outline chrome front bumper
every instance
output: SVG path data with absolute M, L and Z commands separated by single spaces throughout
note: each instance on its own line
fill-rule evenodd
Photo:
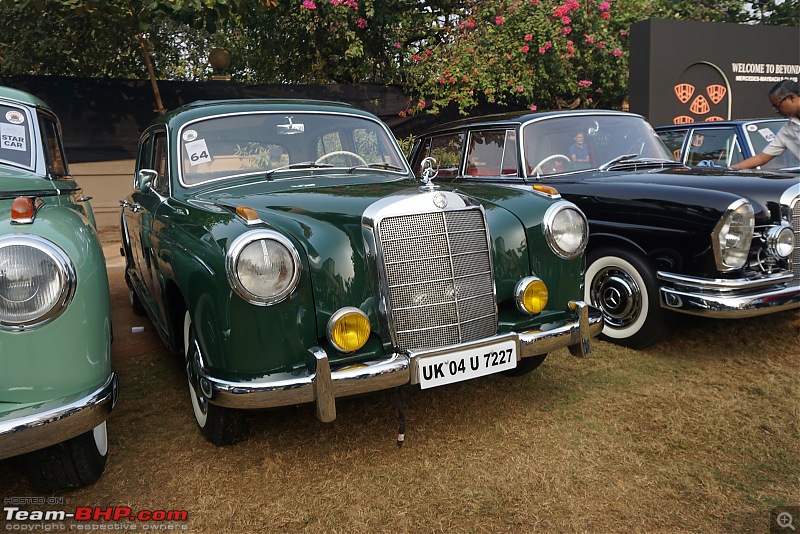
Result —
M 601 311 L 581 301 L 571 301 L 568 312 L 572 319 L 561 326 L 547 331 L 532 331 L 504 334 L 476 342 L 412 353 L 393 353 L 383 359 L 331 371 L 327 353 L 320 346 L 309 349 L 315 368 L 300 375 L 295 374 L 269 375 L 257 380 L 245 382 L 232 382 L 210 377 L 202 361 L 189 362 L 191 380 L 198 395 L 203 395 L 211 402 L 225 407 L 243 409 L 256 409 L 315 403 L 319 419 L 328 423 L 336 418 L 335 398 L 367 393 L 418 383 L 418 361 L 426 356 L 454 353 L 493 341 L 517 339 L 519 359 L 543 355 L 566 346 L 574 356 L 588 356 L 590 351 L 590 339 L 600 333 L 604 326 Z
M 684 276 L 663 272 L 657 272 L 658 279 L 662 281 L 660 289 L 661 306 L 666 309 L 689 314 L 718 318 L 743 318 L 777 312 L 800 307 L 800 283 L 793 279 L 793 273 L 782 273 L 769 275 L 756 279 L 708 279 Z
M 95 391 L 75 395 L 74 399 L 58 399 L 27 406 L 0 415 L 0 460 L 38 450 L 60 443 L 84 433 L 99 425 L 108 418 L 118 398 L 118 380 L 115 373 L 111 373 L 106 382 Z

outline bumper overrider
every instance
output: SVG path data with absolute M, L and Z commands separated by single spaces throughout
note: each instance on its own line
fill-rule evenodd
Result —
M 494 342 L 512 340 L 516 342 L 518 359 L 543 355 L 566 346 L 574 356 L 584 357 L 590 354 L 590 340 L 603 330 L 602 312 L 582 301 L 570 301 L 568 309 L 568 320 L 561 326 L 545 331 L 534 330 L 524 332 L 503 334 L 474 342 L 434 349 L 391 354 L 383 359 L 332 371 L 327 353 L 320 346 L 309 349 L 311 363 L 308 371 L 300 375 L 292 374 L 270 375 L 257 380 L 242 382 L 231 382 L 212 377 L 208 374 L 203 361 L 189 362 L 189 371 L 196 393 L 221 406 L 242 409 L 261 409 L 315 402 L 319 419 L 325 423 L 336 419 L 335 398 L 379 391 L 419 382 L 419 362 L 427 357 L 458 353 L 465 350 Z
M 105 383 L 97 389 L 83 392 L 67 398 L 61 398 L 23 407 L 0 415 L 0 460 L 38 450 L 57 444 L 82 434 L 96 427 L 108 418 L 118 398 L 118 380 L 115 373 L 111 373 Z
M 778 312 L 800 307 L 800 282 L 793 279 L 793 274 L 785 272 L 767 275 L 754 279 L 709 279 L 685 276 L 658 271 L 657 275 L 662 284 L 660 288 L 661 307 L 668 309 L 689 314 L 718 318 L 742 318 Z

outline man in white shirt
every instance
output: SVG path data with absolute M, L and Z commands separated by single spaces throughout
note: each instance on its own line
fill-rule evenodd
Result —
M 774 139 L 760 153 L 731 166 L 732 168 L 745 169 L 751 169 L 766 164 L 775 157 L 782 154 L 786 149 L 800 159 L 800 84 L 791 80 L 783 80 L 770 89 L 768 96 L 771 105 L 778 114 L 790 120 L 778 132 Z

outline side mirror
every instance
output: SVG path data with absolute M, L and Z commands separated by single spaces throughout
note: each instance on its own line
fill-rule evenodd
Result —
M 138 172 L 136 182 L 136 187 L 139 191 L 143 192 L 147 192 L 151 189 L 151 185 L 155 182 L 158 177 L 158 172 L 154 170 L 150 169 L 143 169 Z

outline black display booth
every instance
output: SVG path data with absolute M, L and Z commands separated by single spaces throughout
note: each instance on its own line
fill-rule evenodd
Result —
M 672 124 L 776 116 L 766 96 L 771 86 L 784 79 L 800 80 L 800 27 L 786 27 L 651 19 L 634 24 L 630 31 L 630 110 L 643 115 L 654 125 Z

